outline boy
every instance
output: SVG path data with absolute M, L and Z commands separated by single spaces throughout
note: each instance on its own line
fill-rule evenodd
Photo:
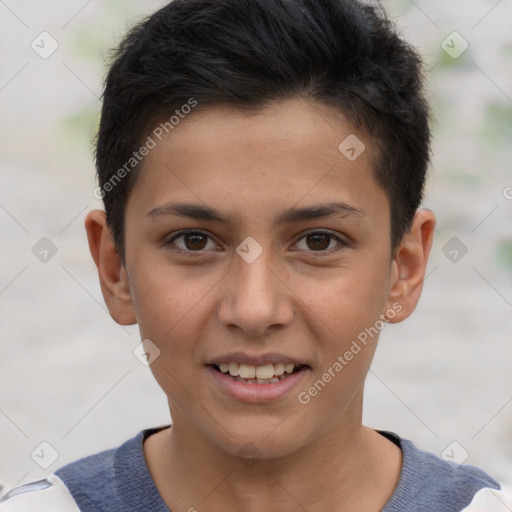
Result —
M 364 381 L 384 322 L 397 323 L 410 316 L 419 299 L 435 225 L 434 213 L 419 209 L 429 157 L 428 109 L 422 91 L 421 61 L 413 49 L 399 38 L 381 11 L 351 0 L 175 0 L 132 30 L 121 44 L 107 76 L 97 147 L 98 193 L 106 209 L 88 213 L 85 229 L 105 300 L 113 319 L 123 325 L 138 324 L 152 372 L 167 396 L 173 425 L 145 430 L 119 447 L 70 463 L 46 479 L 12 490 L 0 505 L 0 511 L 220 511 L 226 510 L 439 512 L 460 511 L 499 484 L 476 467 L 451 465 L 393 433 L 373 430 L 361 424 Z

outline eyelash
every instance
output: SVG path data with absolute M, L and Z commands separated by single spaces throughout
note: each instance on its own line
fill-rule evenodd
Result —
M 296 243 L 297 243 L 305 238 L 309 235 L 325 235 L 330 237 L 339 243 L 340 247 L 334 249 L 314 251 L 314 250 L 306 251 L 313 254 L 317 257 L 327 256 L 339 251 L 346 247 L 351 246 L 348 242 L 331 232 L 323 230 L 314 230 L 303 234 Z M 171 245 L 177 239 L 184 236 L 194 234 L 204 236 L 211 240 L 213 240 L 211 236 L 201 231 L 193 229 L 186 229 L 188 230 L 183 230 L 175 234 L 172 238 L 167 241 L 165 245 Z M 204 255 L 206 251 L 202 250 L 198 250 L 196 251 L 177 248 L 178 249 L 172 249 L 177 252 L 186 253 L 195 257 Z

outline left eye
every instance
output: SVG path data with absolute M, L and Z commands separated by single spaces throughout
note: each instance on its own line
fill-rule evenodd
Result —
M 299 250 L 310 250 L 316 252 L 327 252 L 326 249 L 332 249 L 331 243 L 336 240 L 337 245 L 346 246 L 347 244 L 339 237 L 329 232 L 318 231 L 316 232 L 311 232 L 302 237 L 296 245 L 299 246 L 301 241 L 303 241 L 303 247 L 299 247 Z

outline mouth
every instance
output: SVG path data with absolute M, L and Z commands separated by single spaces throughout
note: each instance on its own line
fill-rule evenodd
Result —
M 281 363 L 271 363 L 258 366 L 234 362 L 225 362 L 223 363 L 209 365 L 216 371 L 239 382 L 246 384 L 266 385 L 278 383 L 289 378 L 294 374 L 310 368 L 307 364 Z

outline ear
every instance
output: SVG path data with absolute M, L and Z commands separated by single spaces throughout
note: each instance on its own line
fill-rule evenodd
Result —
M 386 318 L 389 323 L 397 323 L 408 317 L 415 309 L 420 297 L 426 272 L 426 268 L 435 230 L 436 218 L 432 211 L 424 209 L 416 211 L 410 230 L 403 236 L 392 262 L 389 293 Z M 388 314 L 393 311 L 395 315 Z
M 127 274 L 118 251 L 114 243 L 110 229 L 106 221 L 105 210 L 93 210 L 86 215 L 85 225 L 90 251 L 98 270 L 100 283 L 103 296 L 112 318 L 121 325 L 131 325 L 137 323 Z

